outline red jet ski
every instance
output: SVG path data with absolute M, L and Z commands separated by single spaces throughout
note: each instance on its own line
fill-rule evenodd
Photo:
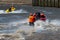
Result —
M 46 16 L 44 14 L 40 14 L 40 20 L 42 21 L 46 21 Z

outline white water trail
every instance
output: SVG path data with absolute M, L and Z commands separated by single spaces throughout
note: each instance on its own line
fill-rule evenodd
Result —
M 18 10 L 16 10 L 8 13 L 30 13 L 25 10 L 21 9 L 20 9 Z M 4 11 L 6 10 L 0 10 L 0 14 L 8 14 Z

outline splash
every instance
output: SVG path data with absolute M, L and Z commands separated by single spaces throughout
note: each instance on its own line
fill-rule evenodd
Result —
M 56 20 L 50 20 L 52 21 L 46 20 L 46 22 L 44 22 L 39 20 L 35 22 L 35 31 L 37 32 L 48 31 L 58 31 L 60 28 L 60 21 Z
M 11 13 L 28 13 L 28 12 L 22 9 L 18 10 L 16 10 L 12 12 L 8 12 Z M 0 10 L 0 14 L 8 14 L 4 11 L 6 10 Z
M 22 37 L 21 38 L 24 39 L 24 34 L 29 34 L 32 33 L 34 30 L 35 32 L 40 32 L 40 33 L 45 31 L 46 32 L 46 31 L 49 31 L 50 32 L 52 31 L 53 32 L 53 31 L 56 31 L 56 29 L 58 29 L 57 26 L 60 26 L 58 25 L 60 21 L 57 20 L 52 20 L 49 22 L 49 20 L 46 20 L 46 22 L 43 22 L 43 21 L 38 20 L 35 22 L 35 26 L 34 27 L 28 25 L 28 24 L 24 24 L 29 22 L 27 22 L 27 19 L 25 19 L 21 21 L 10 22 L 10 25 L 11 27 L 14 26 L 18 27 L 18 29 L 17 30 L 15 30 L 15 33 L 13 33 L 11 37 L 14 37 L 14 40 L 16 37 L 19 37 L 20 40 L 20 36 L 19 35 L 22 35 Z M 20 34 L 21 32 L 22 34 Z M 54 25 L 57 25 L 57 26 Z M 18 26 L 18 25 L 20 25 Z M 33 29 L 35 29 L 33 30 Z M 56 24 L 55 24 L 56 23 Z M 58 24 L 57 23 L 58 23 Z M 12 25 L 12 26 L 11 26 Z M 53 26 L 54 26 L 54 27 Z M 22 35 L 23 34 L 23 35 Z
M 5 13 L 4 10 L 0 10 L 0 14 L 3 13 L 1 14 Z
M 49 30 L 57 30 L 59 28 L 60 24 L 59 22 L 60 22 L 59 20 L 50 20 L 50 22 L 48 18 L 45 22 L 38 20 L 35 22 L 35 24 L 34 28 L 35 32 L 39 32 Z M 30 27 L 27 20 L 29 19 L 24 19 L 22 20 L 13 22 L 9 22 L 7 27 L 10 29 L 9 32 L 11 30 L 15 31 L 21 29 L 24 31 L 28 30 L 29 32 L 29 29 L 32 30 L 30 29 L 34 27 Z M 8 27 L 8 26 L 9 26 L 10 27 Z
M 28 13 L 28 12 L 22 9 L 21 9 L 19 10 L 17 10 L 9 13 Z
M 56 26 L 60 26 L 60 20 L 56 19 L 55 20 L 51 20 L 50 24 L 52 24 Z
M 41 32 L 43 30 L 45 30 L 44 27 L 46 23 L 42 21 L 39 20 L 35 22 L 35 31 L 38 32 L 38 31 Z

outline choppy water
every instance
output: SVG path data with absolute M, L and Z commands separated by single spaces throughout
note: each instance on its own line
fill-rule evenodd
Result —
M 24 6 L 24 7 L 21 7 L 21 9 L 17 9 L 17 11 L 12 12 L 9 14 L 4 13 L 4 10 L 0 10 L 0 34 L 2 34 L 5 35 L 8 34 L 8 35 L 12 33 L 12 35 L 11 35 L 12 36 L 11 39 L 7 39 L 7 40 L 16 40 L 16 39 L 12 39 L 14 36 L 16 36 L 16 35 L 23 35 L 25 32 L 26 34 L 30 34 L 31 32 L 34 31 L 34 32 L 44 32 L 47 33 L 52 31 L 52 32 L 59 31 L 60 28 L 60 15 L 59 14 L 60 13 L 58 8 L 29 7 L 29 6 Z M 36 12 L 36 11 L 44 12 L 47 17 L 47 19 L 46 22 L 40 22 L 40 20 L 39 20 L 35 22 L 35 27 L 31 27 L 28 25 L 28 21 L 27 21 L 28 20 L 27 18 L 28 18 L 29 14 L 31 12 L 33 13 L 35 11 Z M 3 13 L 2 15 L 1 13 Z M 19 33 L 22 33 L 22 34 Z M 20 36 L 17 36 L 20 37 Z M 27 9 L 25 10 L 25 9 Z M 57 9 L 55 10 L 55 9 Z M 35 29 L 33 30 L 33 29 Z M 57 29 L 55 30 L 55 29 Z M 28 8 L 27 7 L 28 7 Z M 15 14 L 14 14 L 15 13 Z M 13 34 L 14 34 L 14 35 Z M 13 36 L 12 35 L 13 35 Z M 19 39 L 18 40 L 19 40 Z

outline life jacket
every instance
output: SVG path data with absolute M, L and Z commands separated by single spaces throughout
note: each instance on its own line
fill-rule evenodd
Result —
M 29 16 L 29 22 L 35 22 L 35 17 L 33 16 Z
M 4 12 L 9 13 L 9 9 L 8 9 Z

